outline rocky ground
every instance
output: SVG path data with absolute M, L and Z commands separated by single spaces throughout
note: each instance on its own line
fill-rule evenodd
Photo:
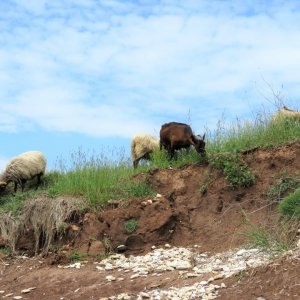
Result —
M 17 246 L 21 255 L 13 258 L 3 256 L 0 261 L 0 297 L 7 299 L 212 299 L 300 299 L 300 257 L 297 248 L 283 256 L 275 257 L 259 249 L 250 247 L 245 233 L 257 226 L 268 228 L 277 224 L 276 204 L 267 203 L 267 194 L 271 186 L 285 176 L 299 176 L 300 164 L 300 143 L 293 143 L 282 147 L 265 150 L 259 149 L 244 155 L 244 159 L 256 174 L 256 184 L 250 188 L 231 189 L 221 173 L 207 165 L 185 166 L 178 170 L 169 169 L 161 170 L 154 170 L 147 174 L 140 174 L 136 180 L 143 176 L 159 195 L 150 199 L 136 199 L 115 201 L 103 211 L 98 213 L 90 212 L 73 219 L 66 231 L 68 235 L 56 240 L 56 245 L 48 256 L 30 256 L 34 247 L 34 240 L 30 232 L 20 238 Z M 136 231 L 129 233 L 124 230 L 124 222 L 132 218 L 138 220 L 139 225 Z M 73 253 L 82 254 L 80 263 L 70 262 L 70 258 Z M 207 191 L 203 193 L 202 185 L 207 184 Z M 117 253 L 118 249 L 122 249 L 122 253 Z

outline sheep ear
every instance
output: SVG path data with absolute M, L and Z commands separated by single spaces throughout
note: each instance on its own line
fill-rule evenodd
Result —
M 205 139 L 205 135 L 207 134 L 204 134 L 202 138 L 203 142 Z

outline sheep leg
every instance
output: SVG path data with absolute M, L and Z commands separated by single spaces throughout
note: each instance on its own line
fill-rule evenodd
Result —
M 23 193 L 24 189 L 26 181 L 27 180 L 23 179 L 21 181 L 21 188 L 22 191 Z
M 41 176 L 44 174 L 41 173 L 37 175 L 37 182 L 36 189 L 40 186 L 41 182 Z
M 138 165 L 140 159 L 140 158 L 133 161 L 133 165 L 134 169 L 136 169 Z
M 15 194 L 17 190 L 17 185 L 18 185 L 17 181 L 14 181 L 14 190 Z

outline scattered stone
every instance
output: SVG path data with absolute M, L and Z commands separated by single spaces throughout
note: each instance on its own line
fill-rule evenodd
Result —
M 21 290 L 21 293 L 26 294 L 26 293 L 30 293 L 31 291 L 31 289 L 25 289 Z
M 111 275 L 107 275 L 109 276 L 106 276 L 106 280 L 110 281 L 114 281 L 117 279 L 113 276 Z
M 21 296 L 14 296 L 13 299 L 18 300 L 24 298 Z
M 117 251 L 117 252 L 121 253 L 126 251 L 127 249 L 128 248 L 124 245 L 119 245 L 119 247 L 118 245 L 116 249 Z
M 0 294 L 4 294 L 5 292 L 6 291 L 0 290 Z
M 244 254 L 244 253 L 248 250 L 243 249 L 239 250 L 236 254 L 238 256 L 240 256 Z
M 144 292 L 140 292 L 139 294 L 142 298 L 146 298 L 146 299 L 150 298 L 150 295 L 148 293 Z
M 80 231 L 80 229 L 77 225 L 73 224 L 72 226 L 71 224 L 71 229 L 76 232 Z
M 257 297 L 256 300 L 267 300 L 263 297 Z
M 224 275 L 222 274 L 217 274 L 217 275 L 213 277 L 213 280 L 223 279 L 224 277 Z
M 147 201 L 148 204 L 152 204 L 152 200 L 150 199 L 148 200 Z
M 300 238 L 297 242 L 297 247 L 300 248 Z
M 80 289 L 81 288 L 77 288 L 74 292 L 75 293 L 77 293 Z
M 209 300 L 218 297 L 219 290 L 227 286 L 223 283 L 217 285 L 211 284 L 216 280 L 226 278 L 250 267 L 256 267 L 270 262 L 270 256 L 264 251 L 257 249 L 236 249 L 210 256 L 208 253 L 198 253 L 196 247 L 188 248 L 175 247 L 165 244 L 164 248 L 158 248 L 154 245 L 151 247 L 152 251 L 143 256 L 129 256 L 127 257 L 123 254 L 115 254 L 108 257 L 97 263 L 96 269 L 103 272 L 110 271 L 116 271 L 124 273 L 130 272 L 134 273 L 130 277 L 131 280 L 144 276 L 160 276 L 166 272 L 177 270 L 179 278 L 197 277 L 201 274 L 207 274 L 216 273 L 207 280 L 200 281 L 191 286 L 186 286 L 179 288 L 171 287 L 167 290 L 161 290 L 157 288 L 161 285 L 154 286 L 149 292 L 141 292 L 136 295 L 121 294 L 109 297 L 108 300 L 135 299 L 143 300 L 144 299 L 166 299 L 181 300 L 196 299 Z M 115 280 L 120 281 L 125 279 L 121 277 L 117 278 L 112 276 Z M 107 280 L 112 278 L 107 276 Z

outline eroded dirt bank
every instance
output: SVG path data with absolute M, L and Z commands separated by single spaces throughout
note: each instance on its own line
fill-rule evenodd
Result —
M 157 277 L 141 277 L 138 281 L 125 276 L 123 281 L 108 282 L 104 275 L 95 272 L 93 261 L 99 261 L 100 256 L 110 251 L 115 251 L 120 244 L 126 247 L 125 256 L 148 254 L 154 244 L 156 247 L 163 246 L 167 243 L 172 246 L 191 247 L 198 245 L 197 249 L 199 253 L 208 253 L 212 255 L 243 245 L 246 241 L 244 232 L 252 226 L 271 226 L 277 218 L 275 205 L 268 205 L 267 193 L 272 185 L 285 176 L 299 176 L 300 164 L 300 143 L 293 143 L 280 147 L 266 150 L 259 149 L 244 155 L 244 159 L 256 175 L 256 184 L 250 188 L 231 189 L 221 171 L 213 169 L 208 165 L 200 165 L 186 166 L 179 169 L 153 170 L 149 173 L 140 175 L 145 177 L 156 193 L 162 195 L 149 199 L 133 199 L 112 204 L 105 211 L 77 216 L 66 230 L 67 235 L 55 241 L 61 248 L 45 258 L 20 259 L 11 261 L 5 258 L 1 259 L 0 272 L 0 289 L 6 293 L 13 292 L 14 296 L 24 288 L 37 287 L 32 293 L 22 295 L 24 299 L 84 299 L 95 299 L 123 293 L 131 293 L 135 295 L 142 291 L 149 291 L 157 285 L 161 288 L 189 285 L 199 281 L 199 277 L 183 278 L 176 270 Z M 299 270 L 299 260 L 296 256 L 293 260 L 281 260 L 272 265 L 265 266 L 225 281 L 226 287 L 219 292 L 220 299 L 253 299 L 260 296 L 269 299 L 297 299 L 300 290 L 299 281 L 296 275 Z M 57 268 L 58 264 L 65 265 L 69 264 L 68 257 L 74 252 L 87 254 L 84 258 L 90 261 L 85 267 L 78 270 Z M 29 232 L 27 236 L 20 237 L 18 248 L 25 252 L 34 249 L 34 242 Z M 140 223 L 135 233 L 127 233 L 124 227 L 125 221 L 134 218 Z M 207 184 L 207 190 L 203 193 L 203 184 Z M 288 285 L 290 277 L 294 284 Z M 204 276 L 201 280 L 208 280 Z M 238 287 L 234 287 L 238 282 Z

